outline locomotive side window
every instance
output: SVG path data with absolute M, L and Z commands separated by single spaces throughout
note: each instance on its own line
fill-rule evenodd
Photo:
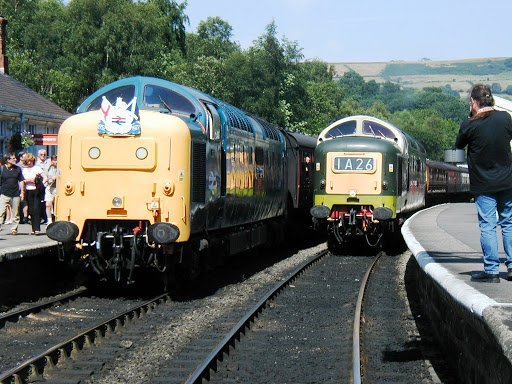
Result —
M 121 87 L 115 88 L 103 94 L 96 98 L 87 106 L 85 110 L 86 112 L 95 110 L 99 110 L 101 106 L 103 96 L 105 96 L 113 105 L 117 99 L 117 98 L 121 98 L 127 103 L 134 98 L 135 90 L 135 85 L 127 85 Z
M 364 120 L 363 129 L 363 134 L 375 136 L 393 140 L 395 139 L 395 135 L 390 129 L 379 124 L 375 122 L 365 121 Z
M 262 147 L 256 147 L 255 150 L 255 161 L 257 165 L 264 165 L 264 151 Z
M 185 97 L 169 89 L 152 85 L 148 85 L 145 87 L 144 98 L 144 104 L 150 107 L 161 108 L 165 108 L 169 107 L 172 111 L 176 110 L 187 113 L 192 114 L 196 112 L 196 109 L 192 103 Z
M 220 140 L 221 136 L 221 120 L 217 110 L 214 105 L 207 103 L 203 103 L 206 107 L 208 116 L 209 130 L 210 136 L 210 140 Z
M 355 134 L 356 130 L 356 120 L 352 121 L 345 122 L 329 130 L 325 136 L 326 139 L 340 137 L 348 135 L 352 135 Z

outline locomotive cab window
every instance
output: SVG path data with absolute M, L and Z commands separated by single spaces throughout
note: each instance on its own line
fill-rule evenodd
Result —
M 135 85 L 127 85 L 121 87 L 115 88 L 104 93 L 96 98 L 86 107 L 85 112 L 96 110 L 99 110 L 102 104 L 103 96 L 111 103 L 113 104 L 118 98 L 122 98 L 124 102 L 128 103 L 134 98 L 135 92 Z
M 388 128 L 381 125 L 375 122 L 365 121 L 364 120 L 363 129 L 363 134 L 368 135 L 394 140 L 396 137 L 394 133 Z
M 201 102 L 205 108 L 207 112 L 208 120 L 208 127 L 210 138 L 210 140 L 220 140 L 221 136 L 221 120 L 218 112 L 215 106 L 209 103 Z
M 356 131 L 356 121 L 354 120 L 352 121 L 345 122 L 329 130 L 325 136 L 326 139 L 328 139 L 345 136 L 350 135 L 354 135 Z
M 173 112 L 176 111 L 184 112 L 189 114 L 193 114 L 197 111 L 192 103 L 185 97 L 169 89 L 152 85 L 148 85 L 145 87 L 144 98 L 144 104 L 149 107 L 160 108 L 165 108 L 169 107 Z

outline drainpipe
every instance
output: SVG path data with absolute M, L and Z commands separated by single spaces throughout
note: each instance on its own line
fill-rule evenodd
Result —
M 17 122 L 12 125 L 12 128 L 13 134 L 18 133 L 20 133 L 20 135 L 22 131 L 21 128 L 17 128 L 23 125 L 25 121 L 23 112 L 22 114 L 21 112 L 20 117 L 20 121 Z

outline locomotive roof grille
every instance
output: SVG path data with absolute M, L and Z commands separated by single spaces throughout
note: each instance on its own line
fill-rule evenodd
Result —
M 235 128 L 249 132 L 254 134 L 253 128 L 246 116 L 235 108 L 227 104 L 222 103 L 222 107 L 227 114 L 229 126 Z
M 250 116 L 257 121 L 259 123 L 260 123 L 264 130 L 267 137 L 272 140 L 279 141 L 280 141 L 280 136 L 278 132 L 278 128 L 273 125 L 257 116 L 253 115 Z

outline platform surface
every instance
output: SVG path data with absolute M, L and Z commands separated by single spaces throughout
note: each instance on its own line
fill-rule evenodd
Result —
M 18 234 L 15 236 L 11 235 L 11 224 L 2 224 L 0 232 L 0 263 L 21 258 L 35 256 L 42 254 L 48 251 L 49 249 L 57 247 L 57 242 L 54 241 L 48 238 L 45 233 L 46 225 L 41 225 L 41 233 L 39 236 L 31 235 L 32 229 L 30 224 L 20 224 L 18 227 Z
M 483 270 L 483 261 L 480 243 L 480 233 L 475 203 L 456 203 L 435 206 L 418 212 L 405 222 L 402 228 L 402 233 L 409 248 L 417 260 L 421 268 L 444 289 L 459 303 L 487 323 L 501 345 L 507 358 L 512 361 L 512 286 L 512 281 L 506 281 L 506 275 L 507 269 L 503 263 L 505 259 L 499 227 L 498 232 L 499 249 L 501 262 L 500 269 L 500 283 L 491 283 L 475 282 L 470 280 L 471 275 Z

